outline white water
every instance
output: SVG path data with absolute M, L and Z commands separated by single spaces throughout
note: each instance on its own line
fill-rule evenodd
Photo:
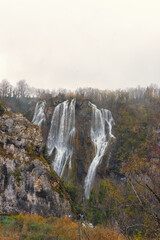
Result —
M 112 126 L 114 123 L 114 121 L 112 115 L 110 111 L 106 109 L 103 109 L 99 110 L 94 104 L 90 103 L 88 104 L 92 107 L 92 111 L 91 130 L 91 137 L 93 144 L 94 142 L 95 150 L 95 156 L 89 168 L 87 175 L 85 179 L 85 198 L 88 199 L 89 199 L 90 193 L 94 179 L 96 174 L 96 170 L 105 152 L 106 148 L 108 144 L 108 141 L 106 137 L 106 126 L 105 128 L 106 123 L 108 124 L 109 138 L 115 138 L 112 133 Z
M 40 101 L 42 102 L 37 102 L 35 109 L 33 118 L 32 123 L 37 125 L 41 127 L 43 121 L 44 122 L 46 120 L 45 113 L 44 113 L 46 102 L 47 101 Z
M 60 104 L 56 106 L 52 118 L 51 125 L 47 142 L 48 152 L 50 156 L 55 148 L 55 156 L 53 161 L 53 165 L 54 169 L 60 177 L 62 176 L 67 162 L 69 162 L 69 167 L 71 167 L 71 159 L 73 151 L 73 139 L 75 135 L 75 99 L 74 99 L 70 102 L 67 100 Z

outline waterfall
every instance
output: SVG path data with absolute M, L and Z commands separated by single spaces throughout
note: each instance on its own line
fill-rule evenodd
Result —
M 75 135 L 75 103 L 76 103 L 75 99 L 70 100 L 72 101 L 67 100 L 57 105 L 53 113 L 50 130 L 49 133 L 47 142 L 48 152 L 49 155 L 52 155 L 54 149 L 55 151 L 55 156 L 53 161 L 53 165 L 54 169 L 60 177 L 62 176 L 67 162 L 69 162 L 69 167 L 71 167 L 71 159 L 73 151 L 73 139 Z
M 107 123 L 108 125 L 109 138 L 115 138 L 113 134 L 112 133 L 112 126 L 114 123 L 114 121 L 112 115 L 110 111 L 106 109 L 103 109 L 99 110 L 94 104 L 90 103 L 89 104 L 92 108 L 91 130 L 91 137 L 93 144 L 94 142 L 95 150 L 95 156 L 88 170 L 87 177 L 86 175 L 85 182 L 85 195 L 86 199 L 89 199 L 91 188 L 96 174 L 96 170 L 104 154 L 108 144 L 108 140 L 110 140 L 106 138 L 105 124 Z
M 33 118 L 32 123 L 37 125 L 41 127 L 43 121 L 44 122 L 46 120 L 45 113 L 44 113 L 46 102 L 47 101 L 39 101 L 41 102 L 37 102 L 35 109 Z

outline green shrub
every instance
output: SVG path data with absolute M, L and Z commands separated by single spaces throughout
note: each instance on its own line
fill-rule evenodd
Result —
M 42 224 L 36 223 L 28 223 L 27 229 L 29 230 L 27 231 L 36 231 L 36 232 L 41 230 L 41 228 Z
M 45 223 L 38 223 L 34 222 L 32 223 L 28 223 L 27 229 L 28 231 L 32 231 L 41 233 L 46 234 L 51 232 L 53 228 L 54 227 Z
M 51 165 L 52 161 L 49 155 L 48 154 L 48 148 L 46 144 L 45 144 L 42 149 L 42 156 L 43 156 L 49 165 L 50 163 Z
M 50 238 L 45 235 L 41 233 L 28 233 L 26 234 L 21 234 L 22 239 L 31 240 L 46 240 Z

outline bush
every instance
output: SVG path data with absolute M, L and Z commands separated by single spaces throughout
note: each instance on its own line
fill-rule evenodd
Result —
M 36 232 L 41 230 L 41 224 L 34 222 L 36 223 L 28 223 L 27 229 L 29 230 L 27 231 L 36 231 Z
M 29 233 L 25 234 L 21 234 L 22 239 L 31 240 L 45 240 L 49 239 L 47 236 L 41 233 Z

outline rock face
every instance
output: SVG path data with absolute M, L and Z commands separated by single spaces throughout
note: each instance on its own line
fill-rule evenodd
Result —
M 72 144 L 73 149 L 72 153 L 71 162 L 71 169 L 68 161 L 66 164 L 62 176 L 61 176 L 66 183 L 71 183 L 78 187 L 78 198 L 81 202 L 84 196 L 85 179 L 87 175 L 90 166 L 95 156 L 95 147 L 92 141 L 91 136 L 91 129 L 92 109 L 87 98 L 77 97 L 75 107 L 75 133 Z M 71 102 L 74 97 L 67 98 L 63 96 L 57 96 L 55 97 L 49 97 L 45 99 L 41 99 L 39 103 L 42 104 L 43 100 L 45 100 L 45 108 L 43 109 L 45 117 L 45 121 L 42 122 L 41 129 L 42 129 L 43 145 L 46 145 L 49 134 L 53 114 L 56 108 L 67 100 Z M 99 188 L 99 184 L 102 179 L 105 179 L 107 174 L 111 172 L 110 167 L 113 162 L 112 154 L 116 139 L 110 138 L 107 147 L 99 165 L 97 166 L 95 178 L 93 185 L 94 191 L 98 192 Z M 37 102 L 37 99 L 31 99 L 26 109 L 30 111 L 30 114 L 26 115 L 30 121 L 35 118 L 33 117 Z M 51 159 L 55 159 L 56 152 L 54 148 Z M 107 125 L 105 131 L 108 140 L 109 130 Z M 110 110 L 110 107 L 107 106 L 102 107 L 106 108 Z M 102 106 L 98 106 L 96 107 L 101 108 Z M 17 109 L 11 109 L 14 111 Z M 25 111 L 21 113 L 25 114 Z M 63 116 L 60 113 L 59 116 Z M 18 106 L 17 110 L 18 111 Z
M 43 216 L 52 215 L 58 216 L 67 215 L 72 215 L 70 200 L 60 179 L 40 153 L 42 144 L 42 140 L 41 131 L 39 127 L 31 123 L 22 116 L 22 114 L 15 114 L 6 109 L 5 109 L 4 113 L 0 115 L 0 213 L 12 213 L 16 214 L 22 212 L 36 213 Z

